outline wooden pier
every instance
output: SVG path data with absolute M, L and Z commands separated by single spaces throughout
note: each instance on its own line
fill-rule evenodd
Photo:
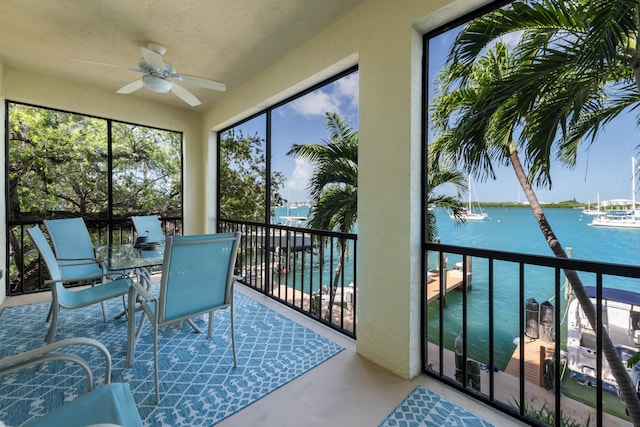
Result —
M 555 350 L 555 344 L 547 342 L 537 339 L 533 339 L 525 337 L 524 348 L 524 355 L 525 381 L 544 388 L 544 363 L 545 359 L 551 359 Z M 507 374 L 514 376 L 518 378 L 520 375 L 520 345 L 518 345 L 515 350 L 505 370 Z
M 463 275 L 462 271 L 456 269 L 446 270 L 446 280 L 445 297 L 448 292 L 455 289 L 460 287 L 463 283 Z M 427 284 L 427 302 L 430 302 L 440 297 L 440 278 L 438 273 L 434 273 L 430 280 Z

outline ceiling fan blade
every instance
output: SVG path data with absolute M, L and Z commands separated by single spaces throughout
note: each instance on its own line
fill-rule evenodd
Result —
M 103 66 L 131 71 L 145 73 L 145 71 L 138 68 L 131 68 L 113 64 L 100 62 L 96 61 L 80 59 L 76 58 L 69 58 L 70 61 L 83 63 L 101 66 Z
M 161 55 L 143 46 L 140 47 L 144 60 L 150 65 L 155 68 L 159 71 L 164 71 L 164 62 Z
M 197 98 L 190 92 L 176 83 L 172 83 L 171 91 L 185 102 L 191 106 L 196 106 L 201 104 L 200 100 Z
M 124 94 L 128 94 L 140 89 L 144 86 L 142 79 L 138 79 L 124 86 L 118 90 L 117 89 L 117 93 Z
M 170 76 L 170 78 L 181 81 L 185 83 L 213 90 L 222 91 L 226 91 L 226 87 L 224 83 L 217 81 L 201 77 L 182 74 L 177 74 Z

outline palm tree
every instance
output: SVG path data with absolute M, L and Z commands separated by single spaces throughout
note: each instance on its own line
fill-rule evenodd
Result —
M 465 221 L 463 214 L 465 206 L 461 199 L 464 193 L 471 190 L 467 188 L 467 181 L 465 175 L 460 171 L 449 167 L 442 162 L 434 155 L 428 156 L 429 164 L 427 179 L 427 206 L 444 208 L 452 212 L 457 223 L 461 223 Z M 427 241 L 435 241 L 437 237 L 437 230 L 436 217 L 434 213 L 431 209 L 427 209 L 426 218 L 426 235 Z M 451 184 L 457 189 L 457 196 L 436 193 L 436 188 L 446 184 Z
M 330 137 L 319 144 L 294 144 L 287 155 L 296 156 L 312 163 L 315 169 L 308 186 L 312 205 L 309 218 L 309 226 L 314 229 L 337 231 L 348 234 L 354 230 L 357 220 L 357 172 L 358 132 L 351 127 L 339 113 L 325 113 L 326 127 Z M 340 252 L 329 296 L 329 309 L 326 315 L 330 316 L 335 299 L 335 295 L 342 270 L 342 264 L 348 247 L 343 239 L 338 239 L 338 247 Z
M 314 164 L 316 168 L 308 186 L 312 205 L 309 221 L 310 228 L 325 230 L 334 230 L 346 233 L 352 232 L 357 221 L 357 163 L 358 133 L 350 127 L 342 116 L 336 113 L 326 113 L 325 118 L 329 137 L 320 144 L 294 144 L 287 155 L 297 156 Z M 429 172 L 427 184 L 428 191 L 427 204 L 452 210 L 458 218 L 464 207 L 459 195 L 467 190 L 465 176 L 459 171 L 451 169 L 441 162 L 433 161 Z M 343 240 L 338 240 L 340 253 L 330 292 L 329 308 L 333 306 L 346 250 Z M 427 214 L 427 238 L 431 241 L 437 236 L 435 216 L 430 210 Z M 458 189 L 458 197 L 434 193 L 435 188 L 448 183 L 452 184 Z
M 551 187 L 550 166 L 552 158 L 556 156 L 568 166 L 575 164 L 578 145 L 584 135 L 593 139 L 602 125 L 638 100 L 637 95 L 628 93 L 629 87 L 623 85 L 624 79 L 635 76 L 627 61 L 637 57 L 637 51 L 629 48 L 621 49 L 621 42 L 632 40 L 629 35 L 637 33 L 637 1 L 605 0 L 598 2 L 549 0 L 529 5 L 520 1 L 470 22 L 461 32 L 452 47 L 447 64 L 440 75 L 440 94 L 433 105 L 433 126 L 440 134 L 434 142 L 434 152 L 464 164 L 465 168 L 481 176 L 494 178 L 493 162 L 511 165 L 525 193 L 541 230 L 555 256 L 563 258 L 567 256 L 546 218 L 532 187 L 532 183 Z M 640 400 L 607 332 L 602 332 L 603 352 L 611 367 L 634 425 L 640 425 Z M 595 310 L 576 271 L 564 270 L 565 274 L 594 330 L 600 330 Z M 501 36 L 516 31 L 522 32 L 519 44 L 510 51 L 505 44 L 498 42 Z M 606 96 L 617 87 L 623 87 L 624 95 L 616 97 Z M 520 150 L 524 153 L 526 172 L 519 155 Z

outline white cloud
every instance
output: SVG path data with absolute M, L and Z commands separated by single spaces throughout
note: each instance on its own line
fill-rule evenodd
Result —
M 296 157 L 295 161 L 295 165 L 290 177 L 287 180 L 285 186 L 285 190 L 305 190 L 313 173 L 314 168 L 312 164 L 305 160 Z
M 306 117 L 317 116 L 323 116 L 327 112 L 341 112 L 343 106 L 353 108 L 358 106 L 359 84 L 358 73 L 351 74 L 338 80 L 333 84 L 317 90 L 302 97 L 294 101 L 290 105 L 291 109 L 296 113 Z
M 297 99 L 290 104 L 293 111 L 303 116 L 322 116 L 328 111 L 337 111 L 339 106 L 339 100 L 333 97 L 329 94 L 321 90 L 318 90 Z
M 335 85 L 335 91 L 334 95 L 339 99 L 345 101 L 348 105 L 353 107 L 358 105 L 359 87 L 359 83 L 358 74 L 351 74 L 337 81 Z

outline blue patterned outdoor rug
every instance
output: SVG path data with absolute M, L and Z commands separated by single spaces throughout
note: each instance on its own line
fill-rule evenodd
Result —
M 493 427 L 493 425 L 452 403 L 433 392 L 420 385 L 380 424 L 380 427 L 399 427 L 452 426 Z
M 112 356 L 112 382 L 128 382 L 145 426 L 210 426 L 228 417 L 340 352 L 342 347 L 236 291 L 235 296 L 235 324 L 238 367 L 233 369 L 233 355 L 231 346 L 229 310 L 216 311 L 213 337 L 208 341 L 206 334 L 207 317 L 196 318 L 195 322 L 204 332 L 196 335 L 187 323 L 178 328 L 166 327 L 160 329 L 158 341 L 159 351 L 160 404 L 155 407 L 152 331 L 147 320 L 136 347 L 136 360 L 132 368 L 126 368 L 126 320 L 114 320 L 114 316 L 122 310 L 122 299 L 108 301 L 109 322 L 103 322 L 100 304 L 76 310 L 61 310 L 56 340 L 82 336 L 94 338 L 106 345 Z M 75 365 L 62 362 L 48 362 L 40 372 L 31 367 L 0 378 L 0 420 L 8 426 L 17 426 L 44 414 L 84 393 L 86 382 L 84 374 Z M 42 345 L 48 325 L 45 321 L 50 302 L 5 308 L 0 315 L 0 358 Z M 104 359 L 98 351 L 82 347 L 70 347 L 71 351 L 88 358 L 93 369 L 96 383 L 103 383 Z

